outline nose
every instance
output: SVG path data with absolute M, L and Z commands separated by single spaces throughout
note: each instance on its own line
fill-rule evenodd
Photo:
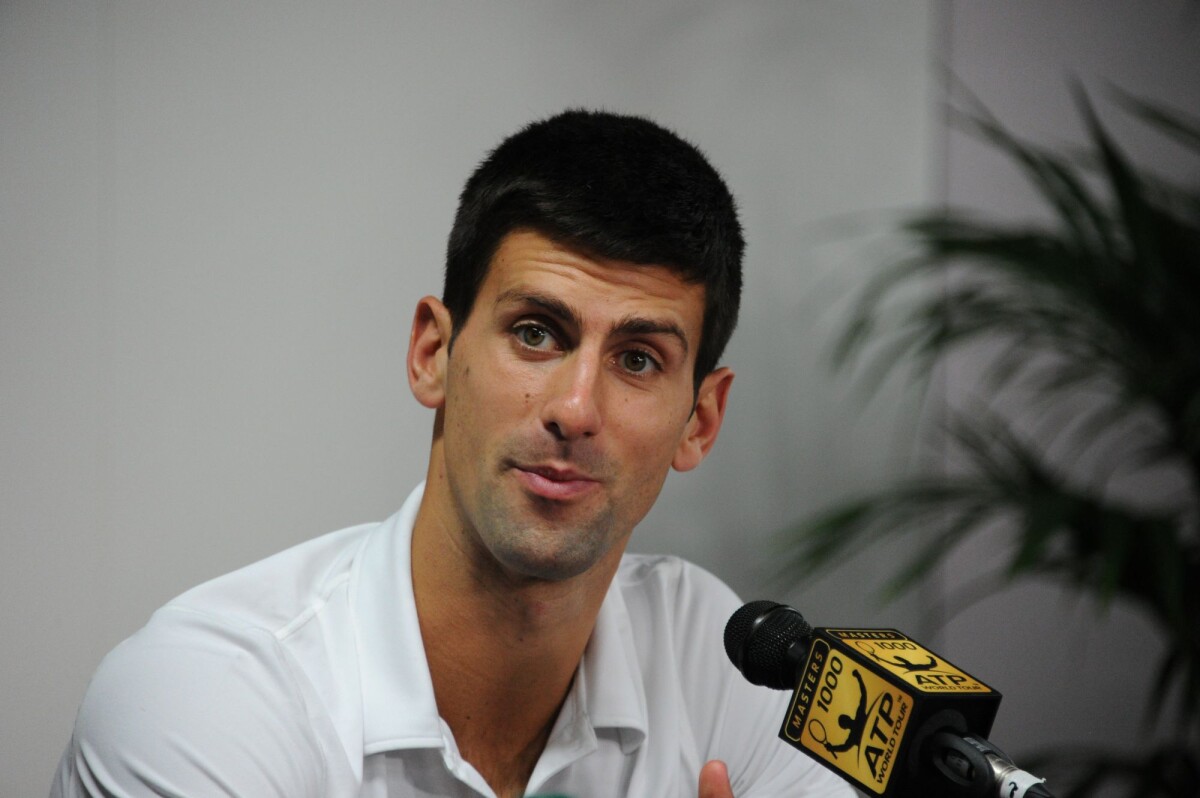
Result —
M 577 349 L 556 365 L 547 387 L 547 394 L 541 410 L 541 419 L 544 426 L 557 440 L 567 441 L 591 437 L 600 431 L 602 424 L 602 415 L 600 411 L 600 390 L 601 363 L 598 355 Z

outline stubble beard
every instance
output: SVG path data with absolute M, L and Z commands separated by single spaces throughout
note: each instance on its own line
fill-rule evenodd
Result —
M 485 491 L 477 505 L 481 516 L 476 531 L 480 541 L 503 570 L 511 575 L 545 581 L 562 581 L 584 573 L 604 557 L 614 543 L 616 512 L 609 503 L 585 518 L 572 517 L 557 521 L 555 516 L 575 515 L 578 509 L 557 507 L 551 502 L 533 497 L 518 497 L 516 502 L 527 502 L 530 509 L 515 507 L 496 491 Z
M 459 496 L 460 506 L 475 506 L 477 517 L 467 519 L 486 559 L 490 559 L 506 576 L 547 581 L 562 581 L 584 573 L 603 558 L 621 535 L 617 509 L 611 495 L 589 496 L 577 501 L 555 501 L 531 495 L 516 485 L 513 463 L 536 463 L 549 459 L 545 446 L 513 444 L 504 447 L 506 455 L 494 461 L 493 472 L 482 479 L 473 502 L 464 504 Z M 601 481 L 601 491 L 611 486 L 610 471 L 602 457 L 565 446 L 553 456 L 572 464 Z

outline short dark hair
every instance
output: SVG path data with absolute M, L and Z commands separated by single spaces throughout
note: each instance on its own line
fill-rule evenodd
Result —
M 645 118 L 597 111 L 571 110 L 531 124 L 503 141 L 478 167 L 464 186 L 448 245 L 443 296 L 456 332 L 469 316 L 493 255 L 505 234 L 526 227 L 595 256 L 669 267 L 686 281 L 705 285 L 704 319 L 694 375 L 695 386 L 714 369 L 736 325 L 742 284 L 741 264 L 744 242 L 733 197 L 721 177 L 695 146 Z

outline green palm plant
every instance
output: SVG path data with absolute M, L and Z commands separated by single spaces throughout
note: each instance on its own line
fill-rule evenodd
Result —
M 1130 796 L 1200 795 L 1200 323 L 1200 191 L 1175 185 L 1133 165 L 1098 119 L 1085 93 L 1076 92 L 1090 136 L 1090 152 L 1072 157 L 1020 141 L 980 107 L 964 117 L 970 128 L 1013 160 L 1053 212 L 1044 224 L 998 223 L 953 210 L 925 213 L 902 224 L 902 235 L 917 253 L 883 269 L 864 290 L 834 350 L 837 364 L 859 363 L 884 376 L 899 363 L 915 364 L 924 379 L 951 355 L 969 350 L 972 361 L 985 363 L 976 387 L 988 401 L 947 413 L 944 442 L 957 465 L 837 506 L 791 531 L 790 575 L 808 575 L 884 536 L 913 535 L 922 545 L 889 586 L 894 593 L 912 587 L 961 542 L 1003 521 L 1013 538 L 998 584 L 1031 575 L 1058 579 L 1107 603 L 1120 598 L 1140 604 L 1155 619 L 1166 644 L 1148 714 L 1168 702 L 1180 711 L 1177 740 L 1140 758 L 1086 750 L 1056 756 L 1051 765 L 1077 764 L 1081 775 L 1064 795 L 1087 796 L 1103 782 L 1124 784 Z M 1121 104 L 1148 125 L 1200 155 L 1200 124 L 1174 110 L 1120 94 Z M 1111 488 L 1116 480 L 1166 474 L 1176 487 L 1156 489 L 1152 502 L 1123 499 Z

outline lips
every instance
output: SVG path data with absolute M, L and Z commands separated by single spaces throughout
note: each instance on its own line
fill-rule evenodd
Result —
M 541 498 L 557 501 L 563 501 L 577 498 L 597 488 L 600 483 L 596 480 L 571 468 L 562 468 L 546 465 L 517 465 L 513 468 L 519 480 L 527 491 Z

